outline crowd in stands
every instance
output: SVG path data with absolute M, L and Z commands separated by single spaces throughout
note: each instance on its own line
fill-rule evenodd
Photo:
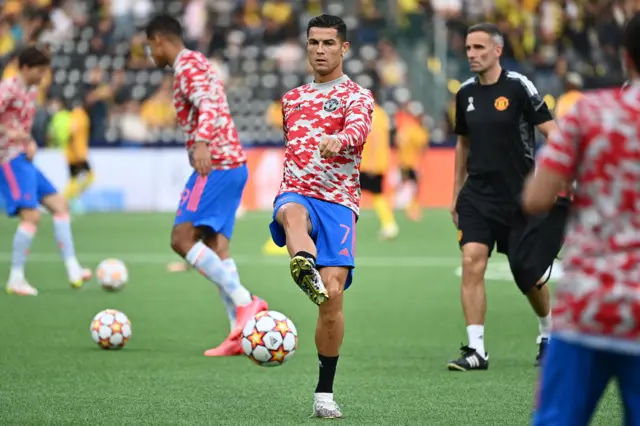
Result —
M 461 81 L 470 76 L 465 55 L 464 36 L 467 25 L 483 21 L 495 22 L 505 35 L 504 67 L 528 75 L 551 104 L 569 88 L 580 90 L 621 84 L 625 77 L 620 56 L 621 31 L 626 18 L 640 5 L 632 0 L 5 0 L 0 21 L 0 61 L 3 79 L 13 76 L 17 70 L 15 52 L 25 45 L 36 44 L 52 52 L 52 73 L 41 86 L 40 106 L 33 132 L 39 143 L 53 145 L 63 140 L 70 117 L 86 116 L 92 145 L 117 142 L 134 145 L 180 141 L 181 135 L 176 131 L 171 103 L 172 81 L 170 70 L 158 70 L 146 59 L 144 25 L 154 13 L 169 13 L 182 17 L 187 47 L 205 52 L 226 82 L 229 102 L 244 144 L 281 143 L 282 134 L 273 116 L 282 93 L 309 80 L 310 69 L 304 58 L 304 31 L 309 17 L 323 12 L 345 16 L 353 47 L 345 65 L 347 74 L 361 84 L 376 90 L 380 103 L 390 115 L 412 114 L 431 130 L 432 143 L 441 143 L 450 137 L 453 113 L 451 100 Z M 444 92 L 444 104 L 432 103 L 428 92 Z

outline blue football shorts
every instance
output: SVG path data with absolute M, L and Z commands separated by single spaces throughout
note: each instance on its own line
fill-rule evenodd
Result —
M 27 158 L 25 154 L 21 154 L 13 159 L 0 165 L 0 194 L 3 198 L 7 214 L 10 217 L 16 216 L 21 209 L 36 209 L 42 199 L 57 192 L 55 188 L 52 184 L 34 164 Z
M 532 424 L 534 426 L 583 426 L 588 425 L 602 395 L 611 379 L 616 379 L 624 407 L 624 426 L 640 426 L 640 356 L 592 348 L 578 343 L 569 342 L 552 336 L 542 364 L 541 381 L 538 396 L 538 403 Z
M 174 226 L 184 223 L 190 223 L 197 227 L 209 227 L 212 231 L 224 235 L 227 239 L 231 239 L 235 223 L 236 212 L 240 205 L 244 188 L 248 178 L 248 169 L 246 164 L 236 168 L 225 170 L 214 170 L 207 176 L 200 176 L 195 170 L 188 180 L 182 193 L 180 203 L 175 217 Z
M 352 210 L 342 205 L 313 198 L 290 192 L 279 194 L 274 203 L 273 221 L 269 225 L 272 239 L 277 246 L 282 247 L 286 246 L 286 236 L 283 228 L 276 220 L 277 211 L 284 205 L 290 203 L 295 203 L 303 206 L 308 212 L 312 227 L 310 235 L 316 246 L 317 254 L 316 264 L 319 269 L 326 267 L 346 267 L 350 269 L 345 286 L 345 290 L 351 285 L 353 278 L 353 269 L 355 268 L 356 216 Z

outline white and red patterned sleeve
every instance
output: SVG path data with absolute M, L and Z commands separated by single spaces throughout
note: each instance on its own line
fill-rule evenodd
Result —
M 179 85 L 182 92 L 197 111 L 198 117 L 198 125 L 193 137 L 195 141 L 213 142 L 214 138 L 214 124 L 216 120 L 220 115 L 222 102 L 220 95 L 214 86 L 212 73 L 207 62 L 199 61 L 196 59 L 190 58 L 179 63 L 178 73 Z
M 355 94 L 354 98 L 347 107 L 345 113 L 345 123 L 342 131 L 334 135 L 341 143 L 343 149 L 350 147 L 355 147 L 364 145 L 371 128 L 373 109 L 374 111 L 374 101 L 371 91 L 367 90 L 361 90 Z
M 568 179 L 574 179 L 576 172 L 578 153 L 581 136 L 581 119 L 580 115 L 582 98 L 568 113 L 557 121 L 557 130 L 549 135 L 546 145 L 542 148 L 537 161 L 537 168 L 548 169 L 557 173 Z
M 0 83 L 0 113 L 4 112 L 8 107 L 12 100 L 14 96 L 14 91 L 9 82 L 5 80 L 5 82 Z

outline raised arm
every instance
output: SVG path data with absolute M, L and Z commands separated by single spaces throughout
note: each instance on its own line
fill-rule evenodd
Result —
M 345 114 L 345 122 L 343 130 L 333 136 L 341 143 L 342 149 L 349 147 L 355 147 L 364 145 L 371 128 L 374 105 L 373 97 L 370 91 L 358 93 L 356 98 L 348 105 Z

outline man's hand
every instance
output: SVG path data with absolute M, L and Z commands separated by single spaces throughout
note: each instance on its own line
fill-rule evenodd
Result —
M 27 159 L 32 160 L 34 158 L 38 148 L 36 142 L 32 140 L 31 141 L 27 143 L 26 149 L 25 152 Z
M 25 142 L 30 141 L 31 137 L 30 133 L 22 130 L 8 130 L 5 135 L 10 140 L 21 142 Z
M 192 158 L 192 165 L 198 174 L 202 176 L 208 176 L 212 169 L 211 156 L 209 148 L 205 142 L 196 142 L 195 145 Z
M 332 158 L 336 156 L 341 150 L 342 146 L 341 142 L 335 138 L 330 136 L 323 136 L 319 144 L 319 148 L 320 154 L 322 158 Z
M 449 210 L 452 218 L 452 220 L 457 229 L 458 227 L 458 214 L 456 209 L 457 201 L 457 197 L 455 197 L 451 205 Z

